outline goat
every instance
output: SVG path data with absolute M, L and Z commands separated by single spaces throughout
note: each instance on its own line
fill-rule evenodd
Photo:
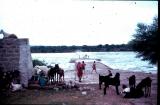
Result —
M 131 87 L 135 88 L 136 84 L 135 86 L 136 82 L 136 78 L 135 75 L 133 75 L 129 77 L 129 85 L 130 89 Z
M 19 91 L 17 90 L 22 90 L 22 85 L 20 84 L 15 84 L 12 82 L 11 81 L 12 92 Z
M 53 67 L 52 66 L 48 72 L 48 76 L 49 80 L 51 83 L 51 85 L 56 78 L 56 76 L 57 70 Z
M 108 69 L 109 74 L 106 76 L 101 76 L 99 73 L 99 89 L 101 89 L 101 85 L 104 81 L 104 83 L 112 76 L 112 72 L 109 70 Z
M 139 97 L 140 97 L 144 95 L 146 96 L 144 97 L 146 97 L 150 96 L 151 92 L 151 83 L 152 81 L 150 77 L 147 77 L 143 79 L 142 80 L 136 87 L 136 89 L 137 93 L 141 93 L 140 92 L 142 93 L 143 89 L 142 91 L 143 87 L 145 90 L 143 94 L 136 94 L 138 98 Z
M 3 34 L 3 38 L 13 38 L 17 39 L 17 36 L 15 34 L 11 34 L 4 32 L 6 31 L 1 30 L 0 33 L 1 34 Z
M 58 75 L 59 73 L 59 79 L 60 81 L 64 81 L 64 70 L 61 68 L 60 67 L 57 73 Z
M 136 88 L 131 87 L 130 90 L 131 91 L 127 93 L 124 98 L 139 98 L 143 96 L 147 97 L 150 96 L 151 90 L 151 83 L 152 81 L 150 77 L 145 77 L 147 78 L 142 79 L 140 83 L 136 86 Z M 146 91 L 143 91 L 143 87 L 145 90 Z
M 57 63 L 55 66 L 56 67 L 50 67 L 52 68 L 48 71 L 48 75 L 50 82 L 51 80 L 51 85 L 53 82 L 54 81 L 59 82 L 60 81 L 64 81 L 64 70 L 62 68 L 61 69 Z M 62 80 L 62 78 L 63 78 L 63 79 Z
M 99 74 L 99 89 L 101 89 L 101 85 L 104 81 L 105 86 L 104 89 L 104 96 L 106 93 L 106 88 L 110 86 L 108 85 L 112 85 L 115 86 L 117 95 L 119 95 L 119 91 L 118 87 L 120 84 L 120 74 L 118 73 L 116 73 L 114 78 L 109 77 L 112 75 L 110 74 L 106 76 L 100 76 Z

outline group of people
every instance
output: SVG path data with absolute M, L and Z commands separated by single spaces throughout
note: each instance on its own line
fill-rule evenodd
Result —
M 79 61 L 76 65 L 76 69 L 78 78 L 79 78 L 79 82 L 81 82 L 82 77 L 85 73 L 85 67 L 86 65 L 84 61 L 80 62 Z M 92 67 L 92 73 L 94 70 L 97 74 L 96 67 L 96 62 L 94 60 Z

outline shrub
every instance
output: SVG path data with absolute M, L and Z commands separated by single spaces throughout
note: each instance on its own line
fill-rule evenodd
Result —
M 46 65 L 45 61 L 37 60 L 39 59 L 34 59 L 33 61 L 32 59 L 33 67 L 35 67 L 37 65 L 42 66 L 46 66 Z

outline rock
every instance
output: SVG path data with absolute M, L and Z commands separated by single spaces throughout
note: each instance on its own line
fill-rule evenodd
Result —
M 87 92 L 86 91 L 82 91 L 82 95 L 87 95 Z

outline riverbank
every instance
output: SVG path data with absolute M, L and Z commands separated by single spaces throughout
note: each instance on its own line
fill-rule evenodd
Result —
M 157 74 L 146 73 L 140 72 L 128 72 L 123 70 L 113 69 L 99 62 L 96 63 L 97 67 L 97 73 L 93 72 L 94 73 L 91 73 L 92 67 L 92 62 L 86 62 L 86 68 L 84 76 L 81 83 L 78 82 L 78 78 L 77 78 L 75 70 L 66 71 L 65 74 L 65 81 L 70 81 L 70 80 L 77 83 L 78 84 L 80 88 L 78 89 L 67 89 L 58 90 L 52 89 L 48 90 L 40 89 L 25 89 L 27 90 L 11 93 L 10 96 L 4 101 L 8 104 L 43 104 L 64 105 L 157 105 Z M 136 84 L 137 84 L 144 78 L 148 76 L 152 78 L 151 97 L 144 98 L 146 97 L 144 97 L 136 99 L 126 99 L 121 96 L 123 95 L 116 95 L 115 87 L 111 86 L 107 89 L 107 93 L 104 97 L 103 92 L 103 90 L 99 90 L 98 83 L 98 78 L 99 74 L 103 75 L 107 75 L 108 74 L 108 70 L 111 70 L 114 76 L 116 72 L 120 72 L 120 77 L 121 85 L 123 84 L 124 84 L 128 85 L 128 81 L 127 77 L 128 77 L 134 74 L 136 77 Z M 121 86 L 120 85 L 119 89 L 120 91 L 122 90 Z

